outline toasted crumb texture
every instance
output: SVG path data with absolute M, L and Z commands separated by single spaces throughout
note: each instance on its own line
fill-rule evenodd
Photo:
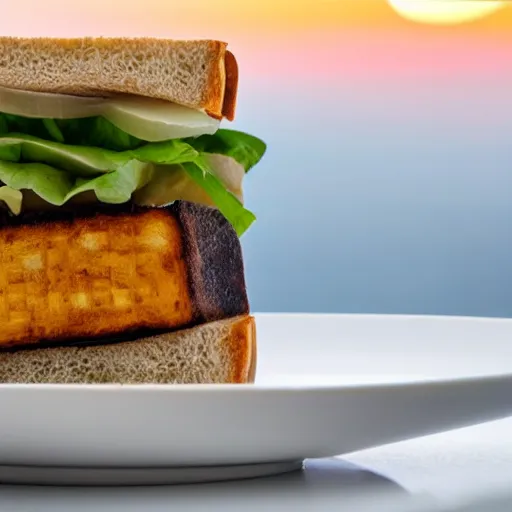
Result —
M 216 118 L 234 118 L 238 77 L 236 62 L 233 55 L 229 54 L 226 65 L 226 43 L 209 40 L 194 40 L 186 41 L 150 38 L 24 38 L 0 37 L 0 86 L 33 91 L 92 96 L 104 96 L 119 93 L 138 95 L 162 99 L 205 111 Z
M 256 345 L 255 322 L 253 317 L 246 315 L 230 319 L 213 322 L 185 330 L 153 336 L 135 341 L 106 345 L 49 348 L 20 351 L 12 353 L 0 353 L 0 383 L 47 384 L 105 384 L 109 383 L 128 384 L 202 384 L 249 383 L 254 382 L 256 367 Z

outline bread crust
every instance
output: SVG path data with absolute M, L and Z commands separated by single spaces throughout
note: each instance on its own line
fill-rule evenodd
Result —
M 0 37 L 0 86 L 32 91 L 91 96 L 111 96 L 119 93 L 139 95 L 166 100 L 204 111 L 214 118 L 234 120 L 238 80 L 237 64 L 234 55 L 226 50 L 227 43 L 215 40 L 182 40 L 147 38 L 96 38 L 92 37 L 74 38 L 30 38 Z
M 224 117 L 231 121 L 235 119 L 237 96 L 239 80 L 239 71 L 238 64 L 234 55 L 228 50 L 225 55 L 226 85 L 222 112 Z
M 256 324 L 253 316 L 247 316 L 234 325 L 232 329 L 232 335 L 226 338 L 233 363 L 231 368 L 230 377 L 230 382 L 237 383 L 254 383 L 257 369 L 257 347 Z
M 232 227 L 218 211 L 212 208 L 185 202 L 177 202 L 165 208 L 152 209 L 130 206 L 97 205 L 71 212 L 58 209 L 42 214 L 0 219 L 0 254 L 3 266 L 0 275 L 0 302 L 3 328 L 0 334 L 0 349 L 17 350 L 22 347 L 70 344 L 81 340 L 134 339 L 148 333 L 179 330 L 191 326 L 247 314 L 249 310 L 240 242 Z M 27 262 L 38 268 L 24 269 Z

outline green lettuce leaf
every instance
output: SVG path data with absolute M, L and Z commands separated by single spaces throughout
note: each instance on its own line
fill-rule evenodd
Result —
M 256 219 L 253 213 L 244 208 L 243 204 L 230 192 L 226 190 L 218 178 L 209 169 L 204 159 L 200 157 L 195 162 L 182 164 L 182 166 L 192 180 L 202 187 L 223 215 L 231 224 L 240 237 L 251 225 Z
M 248 172 L 264 155 L 267 146 L 261 140 L 245 133 L 231 130 L 219 130 L 213 135 L 205 135 L 197 138 L 177 139 L 156 143 L 147 143 L 124 132 L 102 117 L 68 120 L 32 119 L 0 113 L 0 182 L 15 190 L 29 189 L 49 203 L 60 206 L 76 195 L 89 191 L 93 191 L 99 201 L 109 203 L 123 203 L 133 198 L 133 194 L 158 178 L 158 173 L 171 172 L 178 166 L 210 198 L 212 202 L 233 226 L 240 237 L 254 221 L 255 217 L 225 186 L 215 175 L 214 169 L 210 168 L 205 154 L 219 154 L 234 158 Z M 176 196 L 170 189 L 169 198 Z
M 65 201 L 81 193 L 88 191 L 94 192 L 99 201 L 106 203 L 124 203 L 130 200 L 134 191 L 138 190 L 149 183 L 154 173 L 154 166 L 150 164 L 146 164 L 135 160 L 131 160 L 115 171 L 90 180 L 79 178 L 76 181 L 75 185 L 66 196 Z
M 195 138 L 185 140 L 199 152 L 208 153 L 220 154 L 231 157 L 241 164 L 247 172 L 259 162 L 266 152 L 266 144 L 258 138 L 240 131 L 224 129 L 219 129 L 214 135 L 205 135 Z
M 57 206 L 61 206 L 78 194 L 88 191 L 93 191 L 100 202 L 119 204 L 129 201 L 134 191 L 143 187 L 151 180 L 154 170 L 151 164 L 131 160 L 114 171 L 92 179 L 76 178 L 68 172 L 40 163 L 17 163 L 0 161 L 0 180 L 9 187 L 16 190 L 30 190 L 49 203 Z
M 131 160 L 159 164 L 172 164 L 191 161 L 199 155 L 191 146 L 179 140 L 171 140 L 159 143 L 148 144 L 137 149 L 120 152 L 116 152 L 96 147 L 66 145 L 56 142 L 52 142 L 28 135 L 14 133 L 0 137 L 0 160 L 11 162 L 26 162 L 43 163 L 82 177 L 94 176 L 102 173 L 114 171 Z
M 134 150 L 150 144 L 128 134 L 103 117 L 93 117 L 80 119 L 62 120 L 34 119 L 11 115 L 0 114 L 0 134 L 5 134 L 11 132 L 21 133 L 72 145 L 94 147 L 118 151 Z M 261 139 L 243 132 L 229 129 L 219 129 L 215 134 L 186 139 L 182 141 L 193 147 L 196 151 L 201 152 L 220 154 L 232 157 L 242 165 L 247 172 L 259 162 L 266 152 L 267 146 Z
M 99 147 L 116 151 L 123 151 L 135 149 L 145 144 L 145 142 L 137 138 L 132 136 L 120 129 L 103 117 L 93 117 L 89 118 L 68 120 L 58 120 L 56 121 L 64 137 L 65 142 L 69 144 Z
M 116 170 L 92 179 L 87 179 L 79 177 L 75 178 L 69 173 L 44 164 L 36 163 L 24 163 L 0 162 L 0 181 L 14 190 L 31 190 L 50 204 L 61 206 L 75 196 L 88 191 L 93 191 L 100 202 L 118 204 L 130 201 L 134 192 L 141 189 L 151 181 L 155 172 L 168 172 L 165 165 L 155 168 L 153 165 L 133 160 Z M 204 189 L 206 193 L 221 212 L 231 224 L 240 237 L 255 220 L 254 214 L 247 210 L 233 194 L 226 190 L 219 180 L 204 167 L 204 163 L 199 158 L 197 163 L 192 162 L 181 164 L 191 179 Z
M 93 147 L 67 145 L 22 134 L 9 134 L 0 138 L 0 181 L 16 190 L 29 189 L 51 204 L 61 206 L 73 197 L 83 192 L 92 191 L 101 202 L 118 204 L 129 201 L 134 193 L 149 183 L 155 177 L 155 173 L 173 172 L 173 166 L 181 164 L 192 181 L 202 188 L 213 203 L 232 225 L 240 237 L 255 220 L 255 216 L 230 192 L 224 186 L 209 166 L 203 155 L 181 140 L 174 140 L 148 144 L 133 150 L 119 152 Z M 168 196 L 174 197 L 171 189 Z
M 135 149 L 145 144 L 145 142 L 124 132 L 103 117 L 93 117 L 67 120 L 57 119 L 46 119 L 28 118 L 7 114 L 0 114 L 0 133 L 5 134 L 10 132 L 21 133 L 44 139 L 48 139 L 72 145 L 88 146 L 109 149 L 113 151 L 123 151 Z
M 56 123 L 55 120 L 51 119 L 43 119 L 43 124 L 52 139 L 58 142 L 64 143 L 65 140 L 63 135 L 60 129 Z

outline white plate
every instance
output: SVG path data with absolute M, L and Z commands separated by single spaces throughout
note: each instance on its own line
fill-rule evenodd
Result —
M 95 478 L 83 472 L 96 470 L 97 482 L 152 481 L 151 473 L 141 476 L 141 468 L 153 472 L 153 481 L 192 481 L 279 472 L 298 468 L 304 459 L 332 456 L 512 415 L 512 320 L 463 318 L 336 315 L 257 315 L 259 354 L 258 382 L 253 386 L 38 386 L 0 385 L 0 481 L 60 481 L 70 483 L 91 482 Z M 226 466 L 242 466 L 228 471 Z

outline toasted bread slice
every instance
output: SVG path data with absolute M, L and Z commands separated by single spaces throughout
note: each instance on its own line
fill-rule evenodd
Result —
M 0 37 L 0 86 L 31 91 L 91 96 L 103 96 L 118 93 L 138 95 L 166 100 L 204 111 L 218 119 L 225 117 L 230 120 L 234 119 L 238 84 L 238 67 L 234 55 L 228 51 L 226 43 L 210 40 L 196 40 L 186 41 L 146 38 L 75 38 L 69 39 Z
M 209 323 L 172 333 L 162 334 L 137 340 L 105 345 L 93 345 L 66 347 L 58 347 L 20 351 L 12 353 L 0 353 L 0 383 L 31 384 L 99 384 L 105 383 L 126 384 L 242 384 L 254 382 L 256 369 L 256 333 L 254 317 L 246 315 Z
M 141 332 L 167 331 L 249 313 L 240 243 L 232 227 L 218 211 L 212 208 L 178 201 L 168 208 L 154 209 L 104 207 L 100 212 L 67 213 L 60 211 L 12 220 L 0 227 L 0 348 L 18 347 L 34 344 L 55 344 L 77 339 L 138 337 Z

